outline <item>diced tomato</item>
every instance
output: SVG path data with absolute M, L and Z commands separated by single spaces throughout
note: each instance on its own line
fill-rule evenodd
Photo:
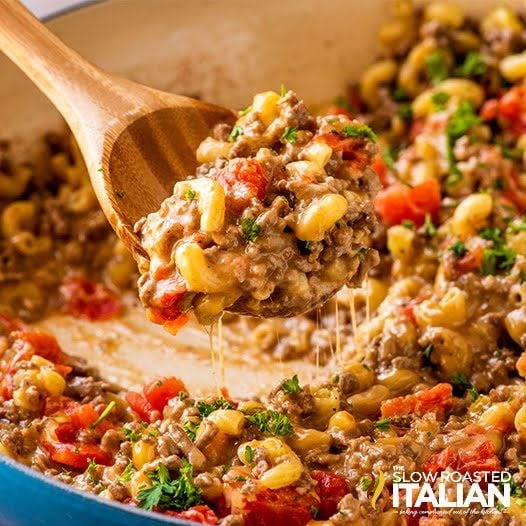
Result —
M 112 461 L 111 455 L 107 453 L 99 446 L 95 444 L 71 443 L 64 444 L 57 442 L 43 442 L 43 445 L 48 452 L 52 460 L 61 464 L 78 469 L 86 469 L 90 460 L 102 465 L 111 465 Z
M 511 201 L 521 211 L 526 211 L 526 190 L 521 189 L 519 185 L 518 175 L 516 171 L 512 171 L 512 172 L 505 174 L 506 185 L 503 193 L 505 197 Z
M 237 213 L 241 213 L 249 204 L 252 198 L 263 199 L 268 189 L 270 182 L 270 177 L 265 171 L 262 165 L 256 159 L 234 159 L 224 168 L 219 173 L 217 177 L 218 182 L 222 185 L 226 192 L 227 204 L 227 210 Z
M 483 437 L 476 437 L 470 445 L 466 447 L 458 449 L 452 446 L 449 446 L 439 453 L 432 455 L 423 466 L 425 471 L 431 473 L 440 473 L 449 467 L 456 471 L 472 474 L 477 471 L 497 471 L 501 469 L 501 465 L 498 458 L 495 454 L 494 447 L 491 441 Z
M 242 514 L 244 518 L 244 526 L 306 526 L 312 519 L 312 509 L 319 506 L 319 498 L 312 492 L 302 495 L 298 494 L 294 488 L 290 486 L 275 490 L 262 489 L 258 491 L 253 499 L 245 496 L 237 489 L 232 490 L 237 494 L 232 496 L 232 514 Z
M 164 280 L 169 283 L 166 285 L 159 285 L 159 288 L 165 289 L 169 291 L 161 295 L 160 299 L 156 302 L 156 306 L 151 307 L 147 309 L 147 318 L 154 323 L 163 325 L 170 332 L 174 334 L 188 321 L 188 316 L 183 313 L 182 302 L 187 294 L 186 284 L 182 283 L 176 283 L 172 280 Z
M 441 205 L 440 185 L 436 179 L 430 179 L 411 188 L 401 184 L 394 184 L 381 190 L 376 197 L 375 206 L 376 211 L 384 223 L 388 226 L 396 225 L 401 223 L 405 220 L 410 220 L 418 226 L 420 226 L 424 223 L 426 215 L 430 214 L 431 217 L 435 217 L 439 210 Z
M 391 417 L 404 416 L 414 414 L 418 416 L 422 416 L 430 411 L 436 413 L 438 417 L 443 417 L 446 412 L 451 409 L 453 402 L 453 392 L 451 384 L 447 383 L 441 383 L 429 389 L 422 390 L 415 394 L 390 399 L 383 402 L 381 406 L 381 411 L 382 417 L 393 418 Z
M 316 141 L 324 143 L 331 147 L 334 151 L 338 151 L 342 152 L 342 158 L 347 161 L 353 169 L 359 170 L 363 170 L 369 165 L 370 161 L 369 153 L 364 148 L 364 140 L 360 138 L 347 138 L 337 133 L 325 133 L 315 137 Z
M 484 251 L 483 247 L 480 246 L 470 251 L 460 259 L 455 262 L 455 266 L 456 270 L 463 273 L 468 272 L 472 272 L 478 270 L 481 266 L 483 258 Z
M 80 276 L 74 276 L 65 280 L 60 289 L 60 291 L 64 299 L 67 312 L 74 317 L 97 321 L 107 320 L 119 316 L 122 312 L 123 307 L 120 299 L 114 294 L 102 283 L 94 282 Z
M 408 319 L 415 325 L 417 325 L 417 323 L 414 311 L 415 307 L 421 303 L 426 299 L 424 295 L 419 295 L 411 300 L 405 305 L 400 306 L 399 309 L 400 314 Z
M 499 107 L 499 101 L 496 99 L 490 99 L 485 101 L 480 111 L 480 117 L 486 122 L 494 120 L 497 116 Z
M 59 412 L 63 412 L 67 414 L 71 414 L 74 409 L 79 406 L 79 403 L 72 399 L 68 397 L 62 396 L 50 396 L 45 399 L 44 403 L 43 416 L 50 416 L 55 414 Z
M 376 154 L 370 167 L 375 171 L 383 187 L 387 187 L 388 183 L 387 167 L 380 154 Z
M 501 126 L 509 131 L 517 137 L 526 132 L 526 87 L 519 86 L 512 88 L 505 93 L 498 102 L 498 119 Z
M 197 523 L 214 525 L 219 523 L 219 520 L 216 514 L 208 506 L 204 505 L 198 505 L 181 512 L 177 512 L 169 510 L 163 512 L 163 514 L 173 517 L 180 518 L 193 521 Z
M 65 356 L 55 337 L 45 332 L 34 329 L 30 330 L 23 330 L 16 333 L 16 339 L 21 340 L 29 344 L 32 348 L 33 354 L 36 354 L 56 364 L 64 361 Z
M 72 409 L 69 415 L 71 419 L 72 424 L 78 429 L 87 429 L 92 423 L 96 421 L 99 416 L 99 414 L 95 409 L 92 404 L 84 404 L 76 407 Z
M 64 443 L 71 443 L 75 441 L 77 437 L 78 429 L 73 423 L 69 422 L 65 422 L 58 424 L 55 430 L 55 433 L 59 442 Z
M 132 411 L 136 413 L 140 419 L 149 423 L 155 422 L 161 418 L 161 414 L 160 411 L 154 409 L 143 395 L 135 392 L 129 391 L 131 392 L 126 393 L 125 397 Z
M 339 501 L 349 492 L 349 482 L 343 477 L 334 473 L 317 470 L 311 471 L 311 477 L 318 482 L 316 491 L 320 498 L 320 502 L 317 506 L 318 512 L 316 519 L 327 519 L 331 516 L 336 513 Z
M 144 387 L 144 396 L 151 406 L 152 408 L 161 412 L 171 399 L 178 396 L 182 392 L 188 392 L 187 388 L 181 380 L 173 376 L 156 379 L 151 382 Z

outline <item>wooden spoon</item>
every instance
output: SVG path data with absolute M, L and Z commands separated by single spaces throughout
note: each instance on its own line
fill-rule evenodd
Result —
M 159 209 L 161 202 L 172 193 L 174 183 L 194 173 L 197 163 L 194 155 L 198 145 L 217 122 L 232 122 L 237 118 L 231 110 L 186 97 L 163 92 L 114 76 L 89 62 L 65 45 L 16 0 L 0 0 L 0 48 L 15 64 L 19 66 L 56 107 L 67 121 L 82 151 L 96 195 L 111 225 L 134 256 L 147 256 L 133 230 L 134 223 L 142 217 Z

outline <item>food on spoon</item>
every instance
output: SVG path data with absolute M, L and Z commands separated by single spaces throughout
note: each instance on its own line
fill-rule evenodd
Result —
M 195 177 L 176 183 L 173 195 L 164 201 L 160 210 L 137 222 L 136 230 L 150 259 L 140 261 L 139 295 L 152 320 L 175 332 L 185 319 L 185 314 L 192 308 L 201 323 L 210 324 L 226 309 L 266 317 L 295 315 L 323 303 L 345 284 L 352 286 L 360 283 L 366 272 L 376 262 L 376 251 L 366 248 L 376 223 L 372 201 L 377 189 L 377 177 L 370 167 L 375 151 L 374 145 L 375 135 L 367 125 L 343 115 L 313 118 L 292 90 L 280 95 L 271 91 L 255 95 L 253 104 L 242 113 L 234 126 L 217 125 L 213 136 L 204 140 L 197 151 L 198 167 Z

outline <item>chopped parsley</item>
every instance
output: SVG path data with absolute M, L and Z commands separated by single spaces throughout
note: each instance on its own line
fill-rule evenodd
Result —
M 493 248 L 487 248 L 484 250 L 481 268 L 481 273 L 484 275 L 494 275 L 499 271 L 509 271 L 513 266 L 516 259 L 516 252 L 512 249 L 503 245 Z
M 213 412 L 219 409 L 233 409 L 233 405 L 228 401 L 222 398 L 219 398 L 211 404 L 208 404 L 202 401 L 197 402 L 197 407 L 201 416 L 206 417 L 210 415 Z
M 413 114 L 411 104 L 407 103 L 400 106 L 399 111 L 398 109 L 398 114 L 403 121 L 407 123 L 411 121 L 413 116 Z
M 389 169 L 394 170 L 395 170 L 395 163 L 398 156 L 398 150 L 392 147 L 389 147 L 383 151 L 381 155 L 382 159 Z
M 301 387 L 299 383 L 298 375 L 294 375 L 292 378 L 287 380 L 283 382 L 282 387 L 284 391 L 288 394 L 293 394 L 298 393 L 301 391 Z
M 235 476 L 234 482 L 245 482 L 247 480 L 245 476 L 239 475 L 236 478 Z
M 291 127 L 287 126 L 284 131 L 281 137 L 281 140 L 289 143 L 293 143 L 297 140 L 298 136 L 298 129 L 296 128 Z
M 429 237 L 433 237 L 437 233 L 437 229 L 434 225 L 432 221 L 431 215 L 427 212 L 425 216 L 425 221 L 423 227 L 425 232 Z
M 116 406 L 116 402 L 115 401 L 111 401 L 99 416 L 94 422 L 90 424 L 90 428 L 95 428 L 107 418 Z
M 131 429 L 124 427 L 123 426 L 122 430 L 124 434 L 127 439 L 134 443 L 141 439 L 141 434 L 135 432 Z
M 364 124 L 352 124 L 344 127 L 342 131 L 344 136 L 350 138 L 366 138 L 376 143 L 377 137 L 370 127 Z
M 90 459 L 88 459 L 88 462 L 87 471 L 89 474 L 93 474 L 96 469 L 97 469 L 98 465 L 94 460 Z
M 455 69 L 455 74 L 459 76 L 470 78 L 482 75 L 487 72 L 487 65 L 480 53 L 476 52 L 469 52 L 466 56 L 463 63 Z
M 281 83 L 280 88 L 280 94 L 281 98 L 285 97 L 285 94 L 286 96 L 288 90 L 287 89 L 285 85 L 286 84 Z
M 448 185 L 453 185 L 457 183 L 461 180 L 462 176 L 456 164 L 453 149 L 456 141 L 465 134 L 473 127 L 480 123 L 480 118 L 469 101 L 462 101 L 458 106 L 452 116 L 446 128 L 447 142 L 447 154 L 451 173 L 446 181 Z
M 123 198 L 125 196 L 125 192 L 121 190 L 119 190 L 115 192 L 117 197 L 119 198 Z
M 513 223 L 509 224 L 507 230 L 511 233 L 515 234 L 522 231 L 526 231 L 526 217 L 523 217 L 520 223 Z
M 426 346 L 422 352 L 423 356 L 427 359 L 430 359 L 430 357 L 435 348 L 433 344 L 430 344 Z
M 234 125 L 227 139 L 228 142 L 233 143 L 240 136 L 244 134 L 243 128 L 242 128 L 238 125 Z
M 121 475 L 118 480 L 123 483 L 127 483 L 130 482 L 133 476 L 134 470 L 134 466 L 132 462 L 130 462 L 123 471 Z
M 464 243 L 459 240 L 449 246 L 448 250 L 454 252 L 456 256 L 460 258 L 467 254 L 468 250 Z
M 141 489 L 137 494 L 138 506 L 143 509 L 151 510 L 155 507 L 161 510 L 173 509 L 177 511 L 185 510 L 202 502 L 200 490 L 194 486 L 192 477 L 193 473 L 192 465 L 186 459 L 182 459 L 182 465 L 180 469 L 178 478 L 172 480 L 169 472 L 167 468 L 164 464 L 160 463 L 156 471 L 148 474 L 152 482 L 152 487 Z
M 285 436 L 293 434 L 293 427 L 291 422 L 287 416 L 281 413 L 271 410 L 257 412 L 253 415 L 247 417 L 247 420 L 254 425 L 262 432 L 267 432 L 276 435 Z
M 478 392 L 472 385 L 464 374 L 460 373 L 455 373 L 451 379 L 451 383 L 458 393 L 462 394 L 467 393 L 472 397 L 472 401 L 474 401 L 480 396 Z
M 245 446 L 244 455 L 245 460 L 249 465 L 253 463 L 255 451 L 254 450 L 250 445 Z
M 195 199 L 196 199 L 197 193 L 195 190 L 190 189 L 185 193 L 184 198 L 187 200 L 191 201 Z
M 392 99 L 397 102 L 407 101 L 410 98 L 408 94 L 404 88 L 400 87 L 396 87 L 391 94 Z
M 179 394 L 179 400 L 182 401 L 183 401 L 188 398 L 188 394 L 186 392 L 182 391 Z
M 382 418 L 375 423 L 375 428 L 381 431 L 387 431 L 390 429 L 391 419 L 389 418 Z
M 372 483 L 372 480 L 364 476 L 362 476 L 359 480 L 359 485 L 362 490 L 366 492 L 370 487 Z
M 488 248 L 484 249 L 481 267 L 481 273 L 484 275 L 494 275 L 499 271 L 509 271 L 513 266 L 516 259 L 516 252 L 505 245 L 505 241 L 501 229 L 497 227 L 487 228 L 479 232 L 480 237 L 493 243 L 493 248 Z
M 357 253 L 358 260 L 360 261 L 360 262 L 364 260 L 365 256 L 365 255 L 368 251 L 368 249 L 366 248 L 360 248 Z
M 190 440 L 195 441 L 196 437 L 197 429 L 199 428 L 199 424 L 191 421 L 187 421 L 182 427 L 185 432 L 190 439 Z
M 401 226 L 411 230 L 414 229 L 415 225 L 415 224 L 412 220 L 406 219 L 405 219 L 401 222 Z
M 253 218 L 243 218 L 241 221 L 241 229 L 244 237 L 251 242 L 255 242 L 262 228 L 255 222 L 257 221 Z
M 446 62 L 445 62 L 443 54 L 439 51 L 435 51 L 428 56 L 425 63 L 426 73 L 429 80 L 432 84 L 437 84 L 445 79 L 449 76 L 449 68 Z
M 319 511 L 318 507 L 314 505 L 311 505 L 310 507 L 310 511 L 312 518 L 316 519 L 318 515 Z
M 443 110 L 450 97 L 447 93 L 443 92 L 436 92 L 431 96 L 431 100 L 437 110 Z

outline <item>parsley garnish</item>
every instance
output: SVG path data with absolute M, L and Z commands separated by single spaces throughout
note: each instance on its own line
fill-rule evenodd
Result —
M 298 134 L 298 129 L 287 126 L 284 131 L 280 139 L 289 143 L 293 143 L 297 140 Z
M 426 69 L 426 73 L 429 80 L 432 84 L 436 84 L 447 78 L 449 74 L 449 69 L 447 63 L 446 63 L 442 54 L 440 51 L 435 51 L 428 56 L 425 63 Z
M 93 474 L 96 469 L 97 469 L 98 465 L 93 459 L 88 459 L 88 462 L 87 471 L 89 474 Z
M 240 116 L 245 116 L 252 111 L 253 108 L 252 105 L 250 105 L 245 108 L 245 109 L 241 111 Z
M 156 507 L 160 510 L 174 509 L 180 511 L 187 509 L 202 502 L 200 490 L 194 486 L 192 477 L 193 471 L 192 465 L 186 459 L 182 459 L 182 466 L 179 472 L 179 477 L 173 480 L 170 477 L 169 471 L 165 465 L 160 462 L 156 471 L 148 474 L 152 482 L 152 486 L 139 491 L 137 496 L 138 506 L 143 509 L 150 510 Z
M 282 83 L 280 87 L 280 94 L 281 98 L 285 97 L 286 93 L 287 95 L 287 90 L 286 86 Z
M 292 378 L 287 380 L 283 382 L 282 387 L 284 391 L 288 394 L 292 394 L 297 393 L 301 391 L 301 387 L 299 383 L 298 375 L 294 375 Z
M 227 139 L 228 142 L 233 143 L 240 136 L 244 134 L 243 128 L 242 128 L 238 125 L 234 125 Z
M 191 440 L 195 442 L 197 429 L 199 428 L 199 424 L 195 423 L 191 421 L 187 421 L 182 427 L 185 432 L 190 439 Z
M 395 101 L 400 102 L 405 101 L 409 99 L 409 96 L 405 89 L 401 87 L 396 87 L 391 94 L 392 99 Z
M 468 132 L 471 128 L 480 123 L 480 118 L 474 110 L 472 104 L 468 101 L 462 101 L 457 107 L 448 124 L 446 129 L 447 141 L 447 153 L 451 174 L 446 181 L 448 185 L 455 185 L 462 177 L 461 173 L 456 165 L 453 148 L 456 141 Z
M 411 230 L 414 229 L 415 225 L 413 221 L 408 219 L 404 219 L 403 221 L 402 219 L 401 226 Z
M 516 259 L 516 252 L 507 246 L 500 246 L 493 248 L 487 248 L 484 250 L 481 268 L 481 273 L 484 275 L 495 275 L 499 270 L 506 271 L 512 268 Z
M 127 483 L 130 482 L 133 476 L 134 470 L 134 466 L 132 462 L 130 462 L 123 471 L 121 475 L 118 480 L 123 483 Z
M 124 434 L 127 439 L 134 443 L 141 439 L 141 434 L 135 432 L 131 429 L 124 427 L 123 426 L 122 430 Z
M 245 460 L 249 465 L 253 463 L 255 451 L 254 450 L 250 445 L 245 446 L 244 455 Z
M 480 237 L 486 240 L 493 242 L 494 247 L 484 249 L 481 267 L 481 273 L 484 275 L 494 275 L 500 270 L 507 271 L 514 265 L 516 258 L 516 252 L 505 245 L 505 241 L 503 237 L 501 229 L 497 227 L 487 228 L 479 232 Z
M 443 92 L 435 92 L 431 97 L 431 101 L 435 106 L 437 110 L 443 110 L 450 97 L 447 93 Z
M 352 138 L 367 138 L 373 142 L 376 142 L 377 137 L 370 127 L 364 124 L 352 124 L 344 127 L 342 132 L 345 137 Z
M 107 418 L 116 406 L 116 402 L 115 401 L 111 401 L 104 410 L 94 422 L 90 424 L 90 428 L 95 428 Z
M 375 423 L 375 428 L 381 431 L 387 431 L 390 429 L 391 419 L 389 418 L 382 418 Z
M 257 224 L 255 219 L 251 218 L 243 218 L 241 221 L 241 229 L 244 237 L 251 242 L 255 242 L 262 228 Z
M 398 109 L 398 114 L 403 121 L 407 123 L 411 121 L 413 114 L 411 104 L 407 103 L 400 106 L 399 111 Z
M 430 344 L 426 346 L 422 352 L 423 356 L 429 360 L 432 353 L 434 350 L 434 345 L 432 344 Z
M 222 398 L 219 398 L 211 404 L 208 404 L 202 401 L 197 402 L 197 407 L 202 417 L 207 417 L 213 412 L 219 409 L 233 409 L 232 404 L 228 401 Z
M 464 243 L 462 241 L 458 240 L 450 246 L 449 246 L 448 250 L 454 252 L 456 256 L 460 258 L 467 254 L 468 250 Z
M 520 223 L 512 223 L 508 225 L 508 229 L 507 229 L 510 233 L 514 233 L 514 234 L 522 231 L 526 231 L 526 217 L 523 217 Z
M 437 229 L 434 225 L 432 221 L 430 213 L 426 213 L 425 217 L 425 221 L 423 227 L 426 234 L 430 237 L 436 235 L 437 231 Z
M 472 397 L 472 401 L 475 401 L 479 396 L 478 392 L 472 385 L 464 374 L 460 373 L 455 373 L 451 379 L 451 384 L 455 387 L 458 392 L 463 393 L 468 393 Z
M 319 510 L 318 509 L 315 505 L 311 505 L 310 507 L 310 511 L 312 518 L 316 519 L 318 515 Z
M 179 400 L 182 401 L 183 401 L 188 398 L 188 394 L 186 392 L 182 391 L 179 394 Z
M 237 482 L 245 482 L 247 480 L 245 476 L 239 475 L 236 477 L 235 477 L 234 481 Z
M 361 262 L 363 261 L 368 250 L 367 248 L 360 248 L 357 253 L 358 260 Z
M 115 192 L 117 197 L 119 198 L 123 198 L 125 196 L 125 192 L 120 190 L 119 190 Z
M 195 199 L 196 199 L 197 194 L 195 190 L 190 189 L 185 193 L 184 198 L 187 200 L 191 201 Z
M 285 436 L 293 434 L 293 427 L 291 422 L 287 416 L 281 413 L 271 410 L 266 411 L 261 411 L 252 415 L 247 417 L 247 420 L 258 428 L 263 433 L 268 432 L 276 435 Z
M 363 491 L 367 491 L 370 487 L 372 483 L 372 480 L 364 476 L 363 476 L 359 479 L 359 483 L 360 487 Z
M 395 170 L 395 163 L 399 153 L 396 149 L 392 147 L 388 147 L 387 149 L 383 151 L 381 155 L 382 159 L 385 163 L 391 170 Z
M 455 74 L 459 76 L 466 77 L 473 77 L 477 76 L 482 75 L 487 71 L 487 65 L 480 54 L 481 53 L 475 52 L 469 52 L 466 56 L 463 63 L 455 69 Z

